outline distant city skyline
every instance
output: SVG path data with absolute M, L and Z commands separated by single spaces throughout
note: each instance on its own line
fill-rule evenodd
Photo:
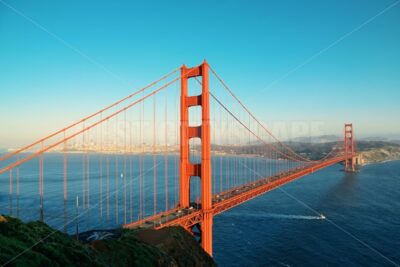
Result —
M 196 65 L 207 59 L 245 104 L 281 139 L 318 135 L 341 135 L 344 122 L 353 122 L 357 137 L 383 137 L 400 140 L 400 74 L 400 1 L 297 1 L 281 2 L 255 1 L 248 5 L 225 1 L 204 1 L 199 3 L 161 1 L 157 3 L 105 2 L 38 1 L 34 2 L 0 0 L 0 68 L 1 116 L 0 147 L 17 147 L 31 142 L 105 106 L 127 95 L 184 63 L 189 66 Z

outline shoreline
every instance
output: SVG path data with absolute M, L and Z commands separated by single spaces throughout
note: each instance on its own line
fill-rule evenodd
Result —
M 375 161 L 367 162 L 359 166 L 364 166 L 376 164 L 381 164 L 389 162 L 398 161 L 400 161 L 400 157 L 399 159 L 390 159 L 379 161 Z

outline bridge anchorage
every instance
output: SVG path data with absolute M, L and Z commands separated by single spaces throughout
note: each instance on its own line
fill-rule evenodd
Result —
M 169 226 L 181 226 L 196 237 L 206 252 L 212 256 L 213 244 L 213 217 L 276 188 L 331 165 L 343 163 L 345 171 L 354 172 L 360 159 L 356 152 L 353 124 L 345 124 L 344 139 L 338 141 L 331 151 L 320 160 L 311 160 L 294 151 L 286 144 L 275 137 L 247 108 L 206 61 L 198 66 L 190 68 L 184 65 L 126 97 L 78 121 L 24 147 L 0 155 L 0 213 L 16 216 L 24 220 L 41 220 L 55 227 L 63 226 L 65 232 L 71 233 L 78 229 L 89 230 L 119 227 L 160 229 Z M 201 93 L 189 94 L 195 86 L 200 87 Z M 189 116 L 191 108 L 199 111 L 195 117 Z M 193 141 L 200 141 L 200 145 L 193 146 Z M 173 91 L 172 84 L 177 84 L 177 90 Z

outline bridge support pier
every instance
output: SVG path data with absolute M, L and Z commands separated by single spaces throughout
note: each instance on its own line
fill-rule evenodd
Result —
M 201 234 L 202 246 L 205 251 L 211 255 L 212 255 L 212 242 L 213 214 L 212 212 L 205 212 L 203 215 L 203 220 L 201 226 Z
M 212 255 L 212 225 L 213 219 L 212 204 L 211 159 L 210 121 L 209 86 L 209 81 L 208 72 L 209 68 L 208 64 L 205 60 L 201 65 L 191 68 L 187 68 L 184 64 L 181 68 L 181 114 L 180 137 L 180 208 L 188 208 L 190 204 L 190 178 L 194 176 L 200 177 L 201 183 L 201 209 L 203 213 L 201 224 L 201 244 L 203 248 L 208 254 Z M 189 142 L 191 138 L 201 138 L 201 163 L 194 163 L 190 161 L 190 155 Z M 188 96 L 188 79 L 202 76 L 202 95 Z M 189 126 L 189 108 L 195 106 L 201 106 L 202 110 L 202 124 L 199 126 Z

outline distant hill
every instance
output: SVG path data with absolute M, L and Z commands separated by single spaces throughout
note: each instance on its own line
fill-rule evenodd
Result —
M 385 141 L 367 141 L 361 140 L 356 142 L 356 151 L 364 155 L 365 155 L 366 163 L 400 159 L 400 143 Z M 319 138 L 320 142 L 302 142 L 296 141 L 283 142 L 294 151 L 304 157 L 313 160 L 319 160 L 328 154 L 336 145 L 337 149 L 342 149 L 344 141 L 338 140 L 327 142 L 322 142 L 323 138 Z M 262 155 L 260 151 L 264 151 L 265 144 L 253 144 L 249 145 L 244 145 L 240 146 L 234 145 L 225 146 L 221 145 L 212 145 L 212 150 L 220 154 L 243 155 Z M 276 147 L 281 148 L 281 145 L 277 143 L 271 143 Z M 199 150 L 200 146 L 195 149 Z
M 361 139 L 361 140 L 366 141 L 389 141 L 389 139 L 384 137 L 380 137 L 376 136 L 377 137 L 366 137 Z
M 400 143 L 396 143 L 387 141 L 367 141 L 361 140 L 356 142 L 356 151 L 360 153 L 365 157 L 366 163 L 373 162 L 379 162 L 389 160 L 393 160 L 400 159 Z M 310 159 L 315 160 L 321 158 L 331 151 L 332 147 L 336 145 L 339 147 L 343 146 L 343 142 L 341 141 L 338 143 L 335 142 L 317 143 L 287 142 L 286 144 L 292 148 L 296 152 Z
M 334 135 L 322 135 L 320 136 L 297 137 L 286 141 L 287 142 L 293 142 L 312 143 L 320 143 L 331 142 L 335 142 L 339 140 L 342 140 L 343 138 L 342 136 Z M 376 142 L 386 142 L 400 144 L 400 139 L 394 138 L 396 139 L 390 138 L 376 136 L 374 137 L 370 137 L 358 138 L 356 135 L 356 139 L 359 141 Z
M 300 137 L 294 138 L 288 141 L 289 142 L 293 142 L 310 143 L 321 143 L 336 142 L 337 140 L 341 140 L 341 137 L 340 137 L 336 135 L 320 135 L 322 136 L 318 136 Z

